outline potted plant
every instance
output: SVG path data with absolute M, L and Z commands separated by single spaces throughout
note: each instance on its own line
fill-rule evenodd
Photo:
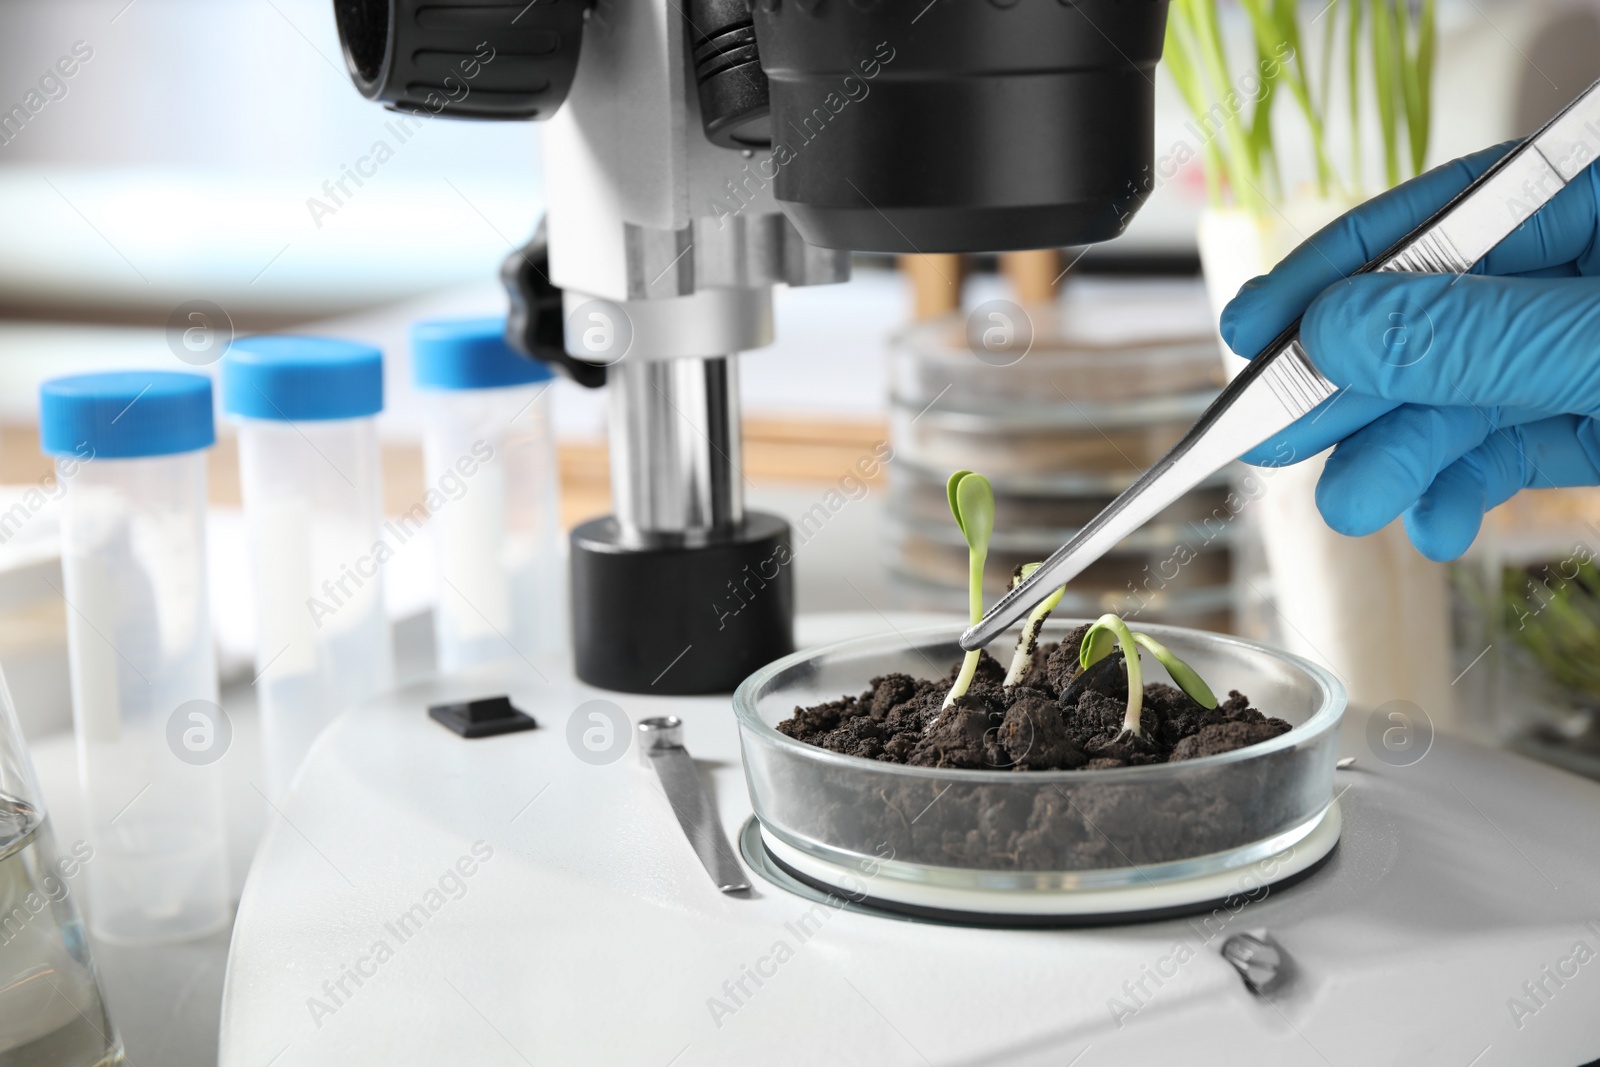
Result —
M 1581 541 L 1560 558 L 1500 568 L 1499 621 L 1504 651 L 1498 658 L 1498 685 L 1490 684 L 1490 691 L 1499 693 L 1495 727 L 1513 749 L 1600 780 L 1600 569 L 1591 545 Z
M 1436 47 L 1435 0 L 1338 0 L 1306 6 L 1290 0 L 1240 0 L 1248 31 L 1247 48 L 1228 50 L 1217 0 L 1173 0 L 1163 62 L 1194 118 L 1186 128 L 1198 144 L 1180 143 L 1162 163 L 1195 159 L 1204 172 L 1209 201 L 1199 224 L 1198 243 L 1210 301 L 1217 316 L 1247 280 L 1268 271 L 1291 250 L 1365 197 L 1422 172 L 1432 131 L 1432 88 Z M 1447 571 L 1412 550 L 1398 522 L 1368 538 L 1350 539 L 1328 529 L 1314 508 L 1314 487 L 1323 467 L 1321 458 L 1295 457 L 1303 461 L 1261 479 L 1266 488 L 1247 518 L 1261 540 L 1274 610 L 1263 616 L 1282 645 L 1333 667 L 1358 701 L 1373 707 L 1393 699 L 1411 700 L 1442 721 L 1452 715 L 1450 599 Z M 1285 141 L 1309 144 L 1310 177 L 1291 183 Z M 1233 374 L 1245 363 L 1222 347 L 1223 360 Z
M 1312 233 L 1378 189 L 1391 187 L 1422 172 L 1431 135 L 1433 66 L 1437 40 L 1434 0 L 1335 0 L 1314 10 L 1290 0 L 1240 0 L 1250 31 L 1248 62 L 1236 62 L 1226 47 L 1218 0 L 1174 0 L 1170 7 L 1164 62 L 1193 118 L 1186 131 L 1201 144 L 1179 143 L 1162 162 L 1167 168 L 1198 157 L 1209 198 L 1198 235 L 1208 288 L 1219 311 L 1246 280 L 1267 270 Z M 1310 146 L 1311 180 L 1291 185 L 1285 170 L 1279 127 L 1297 121 Z M 1377 166 L 1369 167 L 1363 148 L 1375 119 L 1379 146 Z M 1295 117 L 1279 121 L 1277 103 L 1287 93 Z M 1335 90 L 1335 72 L 1344 80 L 1342 100 Z

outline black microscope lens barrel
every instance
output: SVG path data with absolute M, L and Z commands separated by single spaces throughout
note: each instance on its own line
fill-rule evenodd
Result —
M 335 18 L 351 79 L 364 96 L 397 111 L 471 119 L 547 119 L 558 109 L 572 85 L 585 21 L 586 0 L 538 0 L 534 4 L 489 0 L 468 5 L 439 3 L 435 0 L 334 0 Z
M 1116 237 L 1150 192 L 1156 71 L 1165 33 L 1167 0 L 754 0 L 754 21 L 771 102 L 772 155 L 758 161 L 786 212 L 808 242 L 824 247 L 881 252 L 966 252 L 1068 246 Z

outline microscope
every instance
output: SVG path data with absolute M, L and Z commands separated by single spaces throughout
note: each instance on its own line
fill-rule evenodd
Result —
M 572 637 L 578 678 L 612 691 L 681 695 L 728 692 L 755 668 L 793 651 L 794 557 L 786 521 L 744 507 L 737 355 L 773 342 L 772 288 L 847 282 L 851 253 L 988 252 L 1081 245 L 1117 237 L 1150 190 L 1155 69 L 1165 32 L 1165 0 L 372 0 L 334 0 L 337 23 L 351 77 L 362 94 L 392 109 L 479 120 L 542 120 L 547 213 L 532 241 L 506 259 L 502 272 L 511 301 L 507 340 L 585 387 L 607 387 L 613 512 L 571 532 Z

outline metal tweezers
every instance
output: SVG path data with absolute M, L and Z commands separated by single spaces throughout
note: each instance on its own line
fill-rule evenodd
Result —
M 983 647 L 1019 621 L 1053 590 L 1066 583 L 1189 490 L 1249 450 L 1269 440 L 1338 392 L 1338 388 L 1319 373 L 1300 342 L 1297 319 L 1238 374 L 1179 443 L 961 636 L 959 645 L 968 651 Z M 1414 231 L 1354 273 L 1382 272 L 1465 273 L 1600 157 L 1600 85 L 1598 81 Z

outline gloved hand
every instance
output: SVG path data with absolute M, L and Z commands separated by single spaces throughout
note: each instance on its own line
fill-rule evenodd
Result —
M 1337 442 L 1317 489 L 1316 502 L 1330 528 L 1353 537 L 1375 532 L 1402 514 L 1411 540 L 1426 557 L 1441 561 L 1456 558 L 1471 545 L 1486 512 L 1524 488 L 1600 484 L 1600 221 L 1600 180 L 1591 166 L 1465 276 L 1389 273 L 1347 276 L 1412 230 L 1511 149 L 1509 143 L 1451 162 L 1368 202 L 1314 235 L 1269 274 L 1249 282 L 1222 313 L 1222 335 L 1234 352 L 1253 358 L 1303 311 L 1301 339 L 1317 368 L 1343 391 L 1244 459 L 1266 467 L 1309 458 Z

